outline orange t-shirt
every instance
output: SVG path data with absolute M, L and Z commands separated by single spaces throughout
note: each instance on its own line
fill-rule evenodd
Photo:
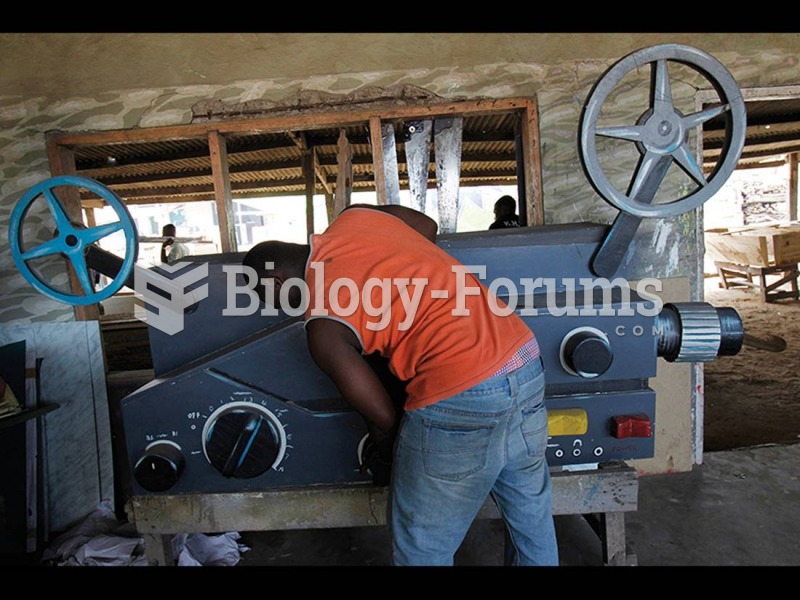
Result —
M 306 321 L 316 318 L 330 318 L 348 325 L 358 338 L 364 354 L 379 353 L 388 359 L 390 369 L 398 378 L 407 382 L 406 410 L 421 408 L 470 388 L 490 376 L 504 365 L 521 345 L 533 339 L 533 332 L 514 312 L 504 317 L 494 313 L 489 304 L 490 291 L 471 273 L 460 275 L 453 270 L 462 264 L 395 216 L 370 208 L 353 208 L 343 211 L 324 233 L 310 236 L 311 250 L 304 277 L 310 293 Z M 459 308 L 458 295 L 462 298 L 461 311 L 469 310 L 469 316 L 454 316 L 453 311 Z M 459 293 L 459 278 L 468 294 Z M 499 307 L 506 308 L 502 302 L 493 298 Z

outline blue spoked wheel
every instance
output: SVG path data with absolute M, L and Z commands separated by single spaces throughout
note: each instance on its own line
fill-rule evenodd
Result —
M 34 287 L 46 296 L 62 302 L 74 305 L 90 305 L 108 298 L 120 290 L 133 270 L 138 254 L 138 235 L 129 211 L 116 194 L 97 181 L 84 177 L 68 175 L 49 178 L 30 188 L 17 204 L 12 212 L 9 227 L 9 240 L 13 259 L 24 278 Z M 64 185 L 89 190 L 107 202 L 119 217 L 119 221 L 89 228 L 71 223 L 64 207 L 53 190 Z M 121 230 L 125 236 L 125 255 L 120 271 L 110 284 L 98 292 L 94 292 L 89 268 L 86 262 L 85 254 L 89 246 Z M 32 260 L 59 253 L 69 259 L 84 294 L 64 293 L 41 280 L 27 262 Z M 22 250 L 22 229 L 23 221 L 32 204 L 38 197 L 44 197 L 54 220 L 58 234 L 50 240 L 26 250 Z

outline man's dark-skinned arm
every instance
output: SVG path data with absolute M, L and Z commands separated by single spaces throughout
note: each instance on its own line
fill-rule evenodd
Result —
M 378 377 L 362 355 L 360 345 L 356 336 L 346 325 L 330 319 L 318 318 L 307 322 L 306 327 L 309 350 L 315 362 L 335 383 L 344 400 L 362 415 L 366 421 L 372 439 L 387 460 L 391 460 L 391 447 L 396 433 L 398 418 L 391 398 Z

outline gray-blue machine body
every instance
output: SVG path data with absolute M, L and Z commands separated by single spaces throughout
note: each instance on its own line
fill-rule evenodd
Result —
M 551 418 L 547 458 L 553 468 L 653 457 L 656 426 L 656 397 L 648 382 L 656 375 L 658 360 L 703 361 L 738 352 L 743 340 L 741 321 L 734 310 L 692 302 L 661 305 L 651 289 L 629 289 L 612 283 L 627 274 L 619 267 L 642 217 L 666 217 L 698 207 L 731 173 L 743 146 L 744 107 L 738 90 L 726 70 L 712 58 L 689 47 L 670 45 L 644 49 L 620 60 L 598 83 L 585 106 L 581 136 L 581 151 L 587 176 L 600 194 L 623 211 L 613 225 L 585 223 L 439 235 L 438 245 L 465 265 L 485 265 L 484 284 L 507 277 L 520 294 L 512 299 L 501 286 L 496 293 L 510 303 L 536 334 L 546 372 L 546 404 Z M 253 315 L 222 317 L 222 310 L 229 304 L 226 265 L 241 265 L 242 253 L 184 258 L 190 265 L 208 264 L 207 296 L 185 311 L 183 331 L 170 335 L 148 326 L 156 379 L 121 400 L 120 408 L 131 493 L 139 495 L 256 491 L 299 486 L 372 485 L 370 473 L 362 471 L 360 457 L 367 433 L 363 419 L 341 399 L 336 388 L 310 357 L 301 317 Z M 610 89 L 625 73 L 648 63 L 653 67 L 653 104 L 633 127 L 597 128 L 597 114 Z M 685 116 L 672 107 L 666 63 L 672 60 L 698 67 L 721 92 L 721 108 Z M 723 112 L 731 123 L 731 139 L 716 170 L 706 179 L 685 151 L 688 130 Z M 621 193 L 603 176 L 594 145 L 595 135 L 635 141 L 643 157 L 626 193 Z M 656 190 L 672 162 L 698 181 L 697 191 L 673 203 L 651 204 Z M 390 375 L 381 357 L 368 357 L 399 405 L 404 386 Z M 242 307 L 250 302 L 244 295 L 237 297 Z

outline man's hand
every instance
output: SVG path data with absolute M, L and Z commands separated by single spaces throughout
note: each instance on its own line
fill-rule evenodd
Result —
M 387 486 L 391 480 L 391 472 L 393 461 L 393 444 L 391 441 L 377 442 L 370 434 L 365 441 L 362 456 L 362 463 L 360 469 L 362 473 L 368 472 L 372 475 L 374 484 L 378 486 Z

